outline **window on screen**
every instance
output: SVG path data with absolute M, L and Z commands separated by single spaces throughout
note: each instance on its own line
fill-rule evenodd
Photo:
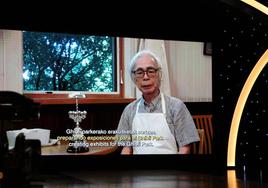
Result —
M 24 92 L 43 91 L 50 91 L 54 92 L 61 91 L 73 91 L 96 92 L 115 92 L 117 89 L 116 76 L 116 41 L 115 37 L 104 36 L 84 35 L 60 33 L 39 32 L 23 31 L 23 61 L 23 72 Z

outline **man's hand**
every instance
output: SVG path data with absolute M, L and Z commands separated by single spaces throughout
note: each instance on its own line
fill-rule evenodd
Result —
M 189 154 L 190 152 L 190 145 L 186 145 L 184 146 L 179 148 L 179 154 Z
M 122 155 L 129 155 L 133 154 L 133 152 L 132 147 L 123 147 L 122 151 L 121 152 Z

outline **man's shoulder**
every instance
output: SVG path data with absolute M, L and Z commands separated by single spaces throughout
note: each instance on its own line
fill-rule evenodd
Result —
M 141 98 L 137 99 L 128 104 L 125 108 L 125 110 L 131 110 L 135 109 L 137 105 L 140 100 L 140 99 Z
M 169 102 L 167 103 L 176 104 L 183 104 L 183 101 L 180 99 L 179 98 L 168 95 L 164 95 L 165 99 L 165 101 Z

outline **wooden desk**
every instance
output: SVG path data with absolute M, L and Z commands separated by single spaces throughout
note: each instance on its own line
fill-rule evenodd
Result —
M 52 146 L 42 146 L 41 149 L 41 155 L 44 156 L 61 155 L 104 155 L 109 154 L 115 151 L 116 151 L 117 147 L 115 146 L 89 146 L 89 150 L 88 152 L 80 153 L 69 153 L 66 151 L 68 147 L 68 142 L 60 141 L 61 142 L 57 144 Z

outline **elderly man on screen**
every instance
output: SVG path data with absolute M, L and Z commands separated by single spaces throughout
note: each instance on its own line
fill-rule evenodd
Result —
M 148 50 L 144 50 L 137 53 L 131 60 L 130 69 L 131 78 L 141 92 L 142 93 L 142 97 L 127 105 L 122 114 L 117 129 L 119 141 L 123 140 L 119 138 L 127 138 L 125 134 L 121 134 L 127 132 L 130 139 L 119 143 L 125 143 L 118 146 L 123 146 L 121 154 L 186 154 L 190 153 L 190 143 L 199 141 L 199 137 L 194 123 L 192 117 L 184 103 L 180 99 L 165 95 L 160 90 L 161 78 L 162 74 L 161 69 L 161 64 L 155 54 Z

